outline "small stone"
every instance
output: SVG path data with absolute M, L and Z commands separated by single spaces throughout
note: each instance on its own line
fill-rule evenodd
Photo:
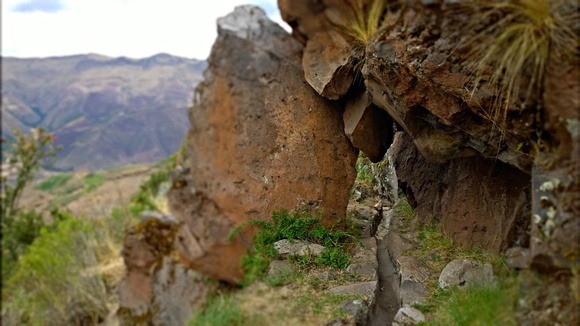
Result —
M 483 264 L 479 262 L 467 259 L 458 259 L 451 262 L 442 270 L 438 283 L 441 289 L 456 286 L 460 288 L 464 288 L 476 285 L 482 285 L 494 283 L 496 279 L 494 275 L 493 269 L 490 264 Z
M 274 260 L 270 263 L 267 275 L 270 277 L 277 277 L 286 276 L 290 274 L 294 269 L 294 267 L 292 263 L 288 261 L 280 260 Z
M 520 247 L 514 247 L 508 249 L 505 254 L 507 266 L 514 269 L 524 269 L 528 268 L 529 249 Z
M 429 269 L 415 257 L 407 256 L 402 256 L 398 258 L 398 260 L 401 266 L 401 276 L 402 280 L 412 280 L 421 283 L 425 282 L 429 279 L 430 273 Z
M 366 320 L 368 312 L 368 304 L 365 300 L 361 299 L 350 301 L 346 303 L 342 306 L 345 311 L 354 317 L 356 325 L 362 325 Z
M 426 287 L 422 284 L 412 280 L 407 279 L 402 282 L 400 286 L 400 297 L 404 305 L 405 304 L 412 304 L 421 302 L 425 300 L 427 296 L 427 291 Z
M 416 325 L 421 322 L 425 322 L 425 316 L 418 310 L 411 306 L 407 305 L 401 308 L 400 308 L 396 315 L 392 324 L 393 325 L 401 326 L 406 325 Z
M 374 292 L 377 285 L 377 281 L 372 281 L 368 282 L 364 282 L 347 285 L 340 286 L 332 288 L 329 291 L 334 294 L 360 294 L 364 295 L 370 301 L 374 296 Z
M 308 255 L 311 256 L 316 257 L 320 256 L 325 249 L 323 245 L 315 244 L 301 240 L 292 240 L 284 239 L 278 241 L 274 243 L 274 246 L 278 255 L 284 258 L 292 256 L 300 256 L 300 257 Z

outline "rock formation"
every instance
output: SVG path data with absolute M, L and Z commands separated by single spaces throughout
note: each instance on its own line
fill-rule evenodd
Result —
M 268 219 L 272 211 L 284 209 L 306 209 L 323 212 L 323 223 L 327 225 L 340 225 L 344 218 L 350 190 L 356 176 L 354 168 L 357 153 L 343 132 L 342 107 L 317 95 L 304 79 L 301 66 L 302 45 L 277 25 L 267 19 L 261 9 L 245 6 L 237 8 L 232 14 L 218 20 L 218 36 L 209 59 L 204 81 L 198 88 L 194 105 L 190 113 L 191 126 L 187 139 L 188 164 L 180 182 L 175 182 L 170 195 L 170 205 L 176 217 L 183 225 L 179 233 L 181 255 L 191 267 L 217 279 L 235 282 L 241 278 L 240 258 L 250 246 L 249 230 L 245 229 L 231 241 L 227 237 L 233 229 L 252 219 Z
M 525 233 L 529 226 L 530 206 L 530 176 L 509 165 L 497 160 L 485 159 L 478 157 L 456 158 L 440 164 L 429 162 L 418 150 L 407 133 L 398 132 L 390 151 L 401 189 L 415 209 L 418 222 L 426 224 L 434 220 L 439 220 L 445 233 L 460 243 L 471 245 L 476 244 L 484 248 L 497 251 L 504 250 L 513 245 L 528 246 L 530 237 Z
M 176 171 L 170 197 L 170 206 L 180 224 L 177 241 L 180 257 L 191 268 L 217 279 L 235 283 L 241 278 L 240 258 L 251 244 L 252 229 L 245 228 L 231 240 L 228 234 L 251 219 L 267 220 L 272 211 L 283 209 L 306 209 L 323 212 L 323 224 L 341 226 L 355 174 L 353 168 L 358 148 L 374 162 L 381 161 L 390 145 L 390 162 L 395 167 L 399 186 L 415 209 L 419 225 L 439 221 L 442 230 L 459 243 L 500 251 L 513 247 L 529 248 L 530 263 L 539 271 L 556 274 L 568 283 L 578 263 L 579 198 L 578 153 L 580 115 L 578 95 L 578 65 L 562 60 L 552 62 L 540 94 L 523 94 L 525 87 L 516 88 L 514 100 L 497 109 L 499 94 L 495 93 L 492 67 L 485 67 L 476 74 L 468 59 L 473 49 L 472 40 L 499 17 L 476 18 L 483 14 L 476 6 L 456 1 L 424 1 L 393 4 L 378 11 L 382 26 L 368 35 L 357 35 L 351 25 L 359 10 L 367 10 L 374 1 L 329 0 L 279 1 L 283 17 L 293 27 L 293 38 L 267 19 L 261 10 L 246 5 L 218 21 L 218 37 L 209 60 L 204 82 L 198 88 L 190 115 L 191 126 L 187 140 L 187 161 Z M 397 236 L 386 227 L 377 237 L 378 281 L 368 321 L 377 324 L 391 323 L 398 311 L 424 295 L 425 286 L 403 275 L 414 262 L 392 248 Z M 378 204 L 381 211 L 396 197 L 396 188 L 386 182 L 381 187 L 393 197 Z M 526 78 L 519 78 L 515 83 L 523 87 Z M 500 110 L 501 119 L 492 115 Z

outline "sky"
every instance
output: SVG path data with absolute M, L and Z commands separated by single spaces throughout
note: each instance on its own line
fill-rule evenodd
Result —
M 94 53 L 115 57 L 122 56 L 133 58 L 142 58 L 161 53 L 166 53 L 189 58 L 206 59 L 217 35 L 216 28 L 216 19 L 226 15 L 238 5 L 250 3 L 262 7 L 271 19 L 284 26 L 277 7 L 277 0 L 103 0 L 1 0 L 2 45 L 1 50 L 2 56 L 23 57 L 42 57 Z

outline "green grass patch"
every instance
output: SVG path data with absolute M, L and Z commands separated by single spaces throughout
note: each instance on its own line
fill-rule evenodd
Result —
M 426 323 L 428 325 L 517 325 L 516 310 L 519 295 L 520 283 L 518 279 L 514 278 L 504 279 L 499 285 L 478 286 L 465 289 L 454 288 L 449 290 L 440 290 L 432 296 L 429 305 L 416 305 L 417 308 L 425 313 L 431 312 L 432 320 Z
M 99 187 L 105 182 L 106 178 L 105 176 L 100 174 L 94 173 L 90 173 L 83 178 L 84 190 L 85 194 L 93 191 Z
M 229 326 L 244 325 L 245 318 L 240 308 L 238 303 L 230 293 L 224 293 L 210 299 L 207 305 L 206 309 L 194 315 L 187 325 L 192 326 L 211 326 L 220 325 Z
M 61 174 L 59 175 L 54 175 L 50 177 L 38 185 L 37 188 L 38 189 L 43 191 L 47 191 L 62 187 L 63 186 L 72 178 L 72 175 L 68 174 Z
M 372 171 L 372 162 L 364 155 L 362 151 L 359 154 L 359 155 L 355 164 L 355 168 L 357 172 L 357 180 L 361 182 L 370 187 L 372 186 L 374 178 Z
M 275 242 L 283 239 L 294 240 L 303 240 L 323 245 L 326 249 L 321 256 L 316 258 L 307 256 L 294 259 L 304 267 L 312 265 L 322 265 L 340 269 L 348 266 L 350 259 L 345 247 L 355 242 L 356 238 L 346 231 L 340 230 L 332 230 L 323 226 L 319 218 L 304 212 L 297 212 L 290 214 L 284 211 L 272 212 L 272 219 L 268 221 L 253 220 L 235 229 L 230 236 L 230 239 L 243 228 L 249 226 L 254 226 L 259 228 L 255 236 L 253 248 L 242 258 L 242 265 L 245 275 L 242 285 L 247 285 L 262 277 L 272 260 L 276 258 L 276 252 L 274 246 Z

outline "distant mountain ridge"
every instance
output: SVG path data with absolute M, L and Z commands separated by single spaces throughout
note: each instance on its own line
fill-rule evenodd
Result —
M 161 54 L 141 59 L 133 59 L 125 57 L 113 58 L 95 54 L 40 58 L 24 58 L 2 57 L 2 136 L 9 138 L 14 127 L 25 130 L 42 125 L 57 137 L 57 143 L 63 147 L 54 168 L 65 170 L 92 170 L 136 163 L 153 162 L 168 156 L 179 148 L 188 126 L 187 109 L 191 104 L 195 86 L 201 81 L 206 65 L 205 61 Z

